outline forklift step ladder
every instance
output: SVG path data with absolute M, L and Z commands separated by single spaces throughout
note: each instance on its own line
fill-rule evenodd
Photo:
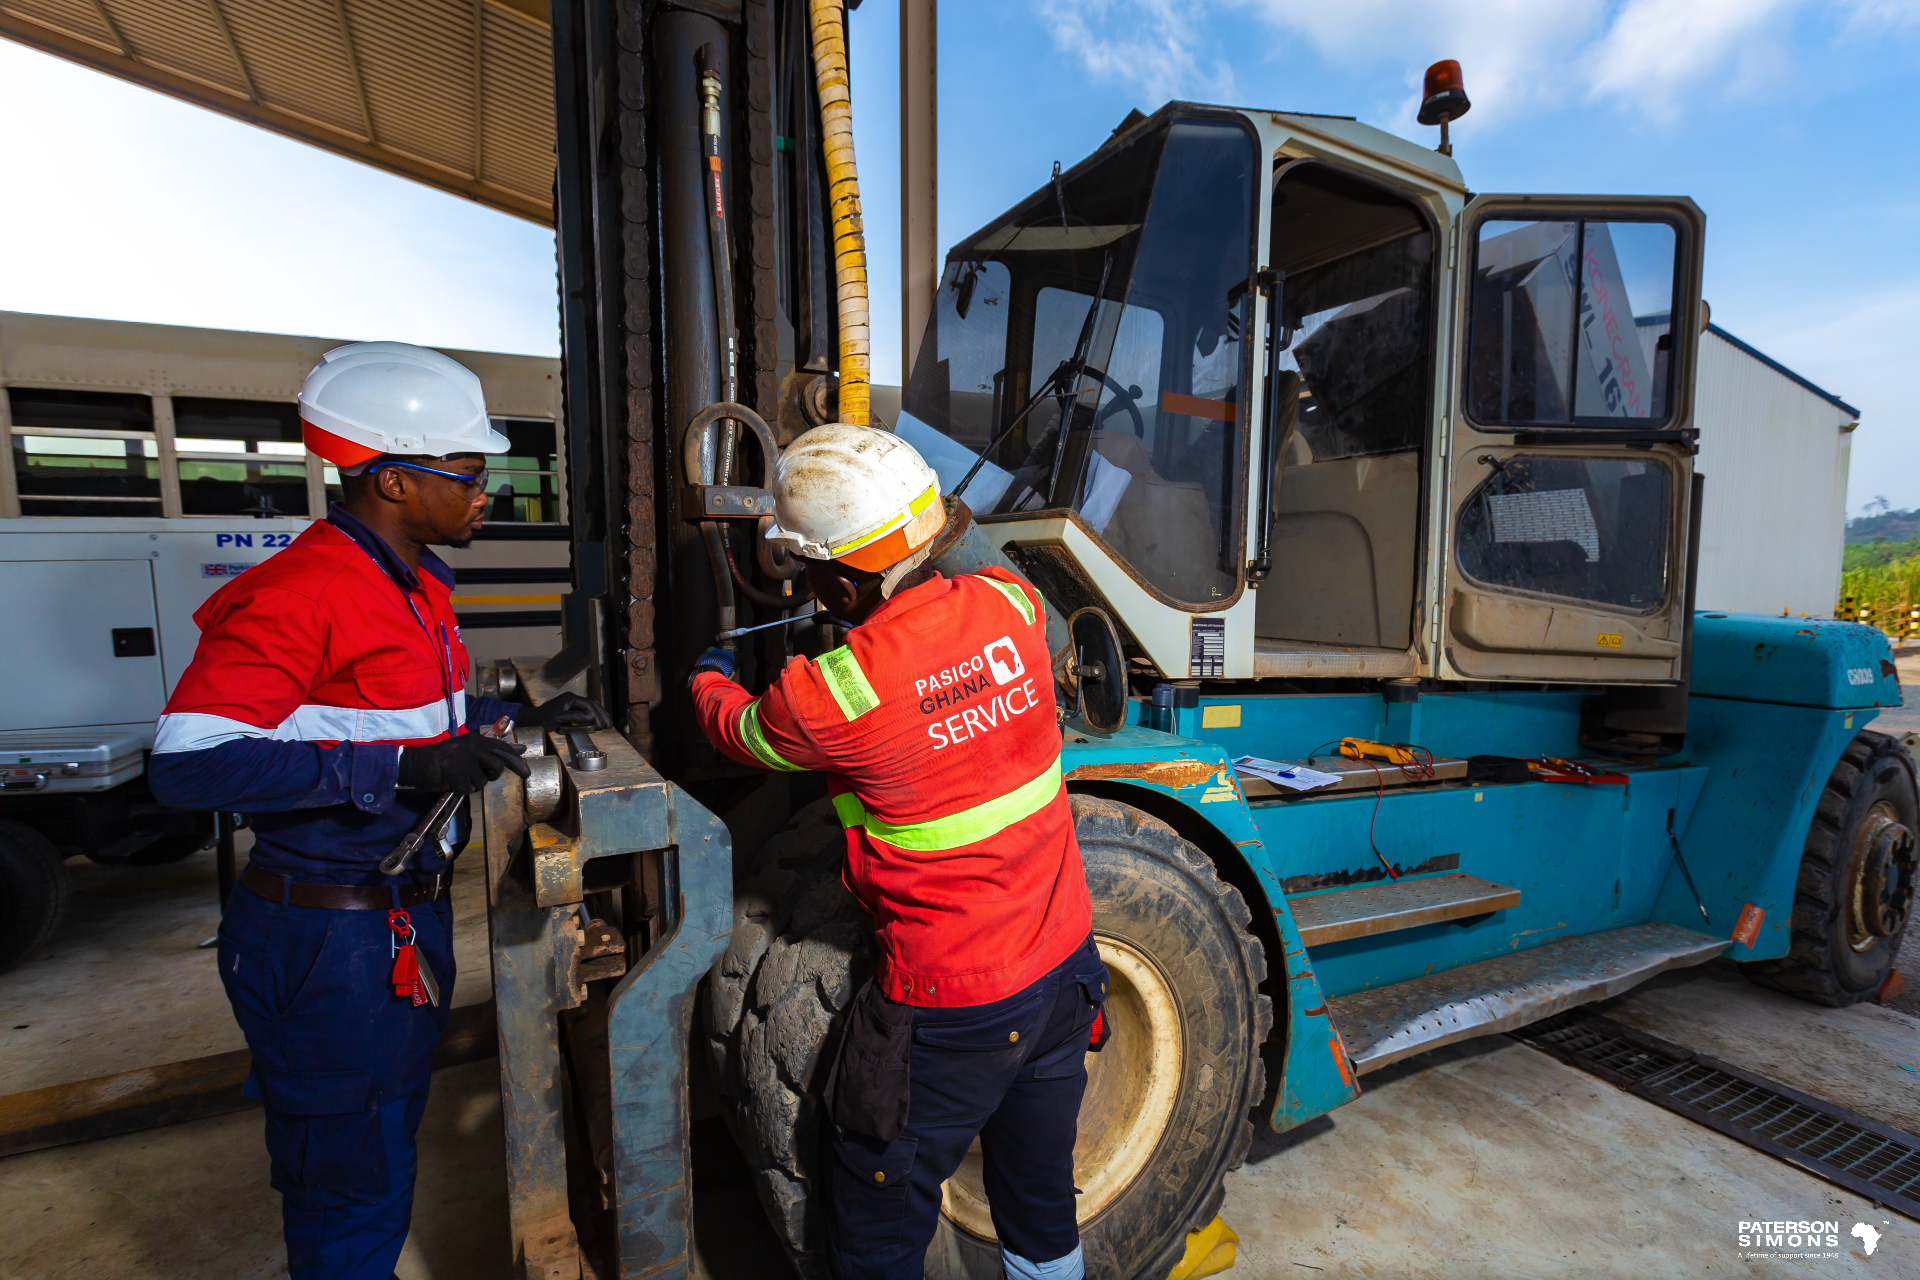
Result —
M 1455 873 L 1428 877 L 1366 884 L 1344 889 L 1293 896 L 1288 901 L 1305 946 L 1311 947 L 1338 941 L 1387 933 L 1441 922 L 1466 921 L 1518 905 L 1520 890 L 1465 874 Z
M 1587 1002 L 1618 995 L 1664 970 L 1703 963 L 1721 954 L 1732 942 L 1670 924 L 1646 923 L 1568 939 L 1404 982 L 1329 1000 L 1329 1011 L 1357 1073 L 1365 1074 L 1417 1054 L 1464 1039 L 1511 1030 Z

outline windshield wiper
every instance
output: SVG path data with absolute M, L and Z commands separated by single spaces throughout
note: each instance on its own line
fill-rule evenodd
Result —
M 1072 355 L 1060 363 L 1003 430 L 981 450 L 975 462 L 949 496 L 959 497 L 993 454 L 1041 402 L 1051 394 L 1064 395 L 1069 380 L 1076 379 L 1085 366 L 1086 354 L 1092 338 L 1094 318 L 1103 299 L 1109 279 L 1112 259 L 1110 250 L 1103 253 L 1103 267 L 1099 285 L 1083 320 L 1081 331 Z M 1052 484 L 1051 469 L 1049 475 L 1049 492 Z M 1058 465 L 1057 451 L 1054 466 Z

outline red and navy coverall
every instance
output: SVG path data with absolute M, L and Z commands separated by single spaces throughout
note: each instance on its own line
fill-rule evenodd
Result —
M 439 847 L 425 849 L 403 882 L 382 877 L 377 866 L 439 797 L 395 787 L 399 749 L 441 740 L 513 714 L 516 705 L 469 696 L 463 691 L 468 662 L 451 605 L 453 571 L 427 551 L 416 575 L 374 531 L 337 506 L 282 551 L 221 588 L 194 616 L 202 632 L 196 653 L 159 719 L 148 775 L 155 797 L 176 808 L 243 811 L 256 837 L 249 866 L 291 883 L 395 887 L 436 880 L 468 837 L 469 819 L 459 812 Z M 407 1234 L 416 1165 L 414 1138 L 426 1103 L 434 1046 L 446 1023 L 455 981 L 450 903 L 444 893 L 409 908 L 417 945 L 440 982 L 441 1003 L 418 1007 L 392 993 L 393 936 L 386 911 L 299 908 L 241 887 L 230 896 L 219 932 L 219 972 L 253 1058 L 245 1094 L 263 1100 L 272 1185 L 281 1193 L 290 1274 L 298 1279 L 388 1280 Z
M 1080 1276 L 1072 1159 L 1090 1030 L 1109 978 L 1091 939 L 1091 904 L 1060 766 L 1061 747 L 1042 601 L 1012 573 L 993 568 L 919 584 L 888 599 L 837 649 L 816 660 L 796 657 L 759 699 L 715 672 L 699 674 L 692 688 L 702 729 L 730 758 L 774 769 L 821 771 L 848 835 L 844 882 L 872 918 L 880 956 L 873 986 L 859 1000 L 884 1000 L 873 1016 L 910 1027 L 905 1129 L 887 1141 L 837 1125 L 830 1179 L 832 1265 L 845 1277 L 919 1277 L 941 1204 L 941 1188 L 979 1135 L 991 1210 L 1009 1275 Z M 836 1071 L 852 1070 L 844 1052 Z

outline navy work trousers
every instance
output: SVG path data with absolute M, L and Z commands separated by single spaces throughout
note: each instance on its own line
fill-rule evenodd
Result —
M 1091 937 L 1068 960 L 1017 994 L 983 1006 L 913 1009 L 908 1116 L 901 1136 L 886 1144 L 850 1131 L 837 1130 L 832 1145 L 830 1263 L 841 1280 L 919 1280 L 941 1206 L 941 1185 L 958 1168 L 976 1135 L 981 1139 L 986 1194 L 1002 1250 L 1025 1262 L 1044 1263 L 1075 1254 L 1079 1246 L 1072 1154 L 1086 1076 L 1085 1057 L 1096 1006 L 1104 1000 L 1108 975 Z
M 408 907 L 418 948 L 440 983 L 441 1004 L 417 1007 L 392 994 L 393 937 L 385 910 L 312 910 L 269 901 L 242 887 L 233 892 L 221 922 L 218 956 L 221 978 L 252 1055 L 252 1071 L 244 1092 L 263 1101 L 272 1186 L 283 1196 L 283 1225 L 292 1280 L 389 1280 L 408 1231 L 416 1166 L 414 1138 L 426 1104 L 435 1044 L 445 1026 L 455 983 L 449 902 Z

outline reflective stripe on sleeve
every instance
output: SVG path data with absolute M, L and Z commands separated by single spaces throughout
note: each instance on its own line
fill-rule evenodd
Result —
M 900 848 L 921 851 L 938 851 L 970 845 L 989 838 L 1046 807 L 1059 793 L 1064 783 L 1058 758 L 1040 775 L 1012 791 L 956 813 L 919 823 L 889 824 L 869 816 L 858 796 L 850 792 L 834 796 L 833 805 L 845 828 L 864 827 L 870 836 Z
M 380 742 L 433 740 L 449 732 L 447 699 L 439 698 L 414 708 L 387 709 L 303 704 L 277 726 L 269 728 L 210 713 L 186 712 L 165 713 L 158 718 L 154 750 L 157 754 L 207 749 L 238 738 L 260 738 L 278 741 Z M 452 696 L 455 727 L 465 722 L 466 710 L 465 690 L 455 690 Z
M 750 703 L 742 714 L 739 723 L 740 734 L 750 752 L 762 763 L 772 769 L 783 771 L 801 771 L 801 767 L 786 760 L 777 753 L 767 741 L 759 719 L 759 699 Z
M 996 588 L 1007 596 L 1021 614 L 1027 624 L 1031 625 L 1035 622 L 1036 614 L 1032 603 L 1023 590 L 1017 586 L 984 576 L 981 580 Z
M 880 700 L 848 647 L 842 646 L 820 656 L 816 664 L 826 678 L 829 691 L 848 721 L 852 721 L 877 708 Z

